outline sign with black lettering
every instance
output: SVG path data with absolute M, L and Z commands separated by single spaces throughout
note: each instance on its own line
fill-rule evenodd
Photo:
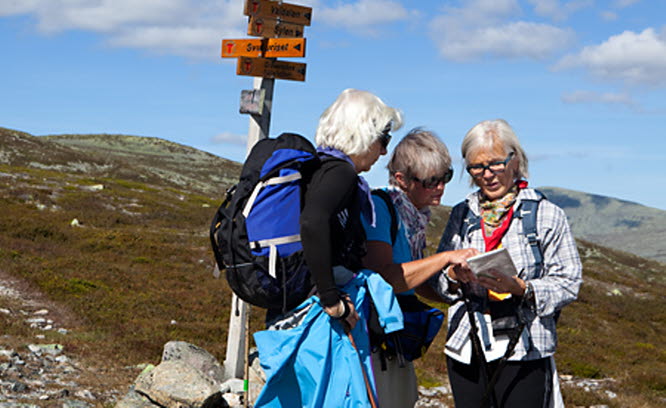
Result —
M 258 57 L 262 56 L 266 58 L 291 57 L 305 57 L 305 38 L 269 38 L 267 39 L 227 39 L 222 41 L 222 51 L 221 56 L 224 58 L 239 57 L 243 56 L 252 57 Z
M 264 0 L 246 0 L 244 14 L 253 17 L 262 17 L 275 19 L 279 18 L 281 22 L 285 22 L 309 26 L 311 24 L 312 8 L 288 3 L 279 3 L 274 1 Z
M 239 57 L 237 67 L 237 74 L 241 75 L 268 78 L 283 79 L 299 81 L 305 81 L 306 68 L 306 64 L 293 62 L 275 60 L 264 58 Z
M 304 29 L 303 25 L 293 24 L 279 21 L 275 19 L 256 17 L 250 17 L 247 34 L 254 36 L 266 37 L 283 38 L 283 37 L 298 38 L 303 37 L 304 33 Z

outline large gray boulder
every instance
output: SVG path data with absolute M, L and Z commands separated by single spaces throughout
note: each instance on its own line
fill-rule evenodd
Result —
M 189 408 L 240 407 L 245 398 L 249 398 L 249 402 L 252 406 L 265 383 L 265 375 L 260 366 L 256 349 L 250 353 L 250 371 L 249 391 L 246 395 L 242 379 L 225 378 L 223 366 L 206 350 L 186 342 L 173 341 L 165 344 L 161 363 L 156 366 L 150 365 L 139 375 L 126 396 L 116 404 L 115 408 Z
M 135 391 L 145 396 L 155 403 L 168 408 L 200 408 L 229 407 L 222 395 L 219 382 L 206 375 L 196 368 L 189 365 L 182 361 L 176 360 L 174 361 L 164 361 L 150 371 L 139 376 L 135 383 Z
M 162 362 L 173 361 L 181 361 L 185 364 L 198 370 L 205 375 L 211 378 L 219 383 L 223 383 L 226 379 L 224 375 L 224 369 L 217 359 L 207 351 L 202 348 L 186 342 L 180 341 L 171 341 L 165 344 L 162 356 Z

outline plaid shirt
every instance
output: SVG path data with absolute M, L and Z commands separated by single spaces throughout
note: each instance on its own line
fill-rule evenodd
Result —
M 554 313 L 576 299 L 582 280 L 582 267 L 574 239 L 572 235 L 564 211 L 549 201 L 544 199 L 539 204 L 537 218 L 537 232 L 543 256 L 543 267 L 541 271 L 536 270 L 535 260 L 527 239 L 523 233 L 522 222 L 517 218 L 512 221 L 502 240 L 502 246 L 507 249 L 519 273 L 518 276 L 529 284 L 534 295 L 533 302 L 526 302 L 522 309 L 530 339 L 527 343 L 519 342 L 510 360 L 532 360 L 551 356 L 555 351 L 557 343 L 556 327 Z M 465 202 L 460 203 L 454 207 L 438 248 L 438 252 L 473 247 L 485 253 L 485 245 L 481 230 L 477 229 L 463 238 L 460 234 L 466 207 L 475 214 L 480 214 L 479 192 L 469 194 Z M 470 325 L 460 291 L 451 294 L 448 290 L 448 280 L 441 274 L 431 281 L 438 292 L 447 302 L 452 304 L 448 312 L 448 337 L 447 347 L 459 350 L 469 337 Z M 538 199 L 537 193 L 532 189 L 521 189 L 513 209 L 517 211 L 522 199 Z M 476 294 L 486 296 L 486 290 L 477 284 L 472 284 L 472 291 Z

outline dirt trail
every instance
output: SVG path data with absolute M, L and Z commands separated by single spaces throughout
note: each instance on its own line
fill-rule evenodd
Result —
M 33 404 L 40 407 L 86 406 L 110 406 L 127 392 L 129 383 L 124 380 L 130 373 L 112 369 L 102 361 L 85 361 L 60 343 L 67 343 L 67 336 L 74 336 L 81 325 L 79 319 L 65 307 L 49 299 L 35 287 L 26 281 L 0 270 L 0 332 L 4 332 L 0 338 L 0 405 L 11 404 Z M 53 339 L 62 339 L 59 343 Z

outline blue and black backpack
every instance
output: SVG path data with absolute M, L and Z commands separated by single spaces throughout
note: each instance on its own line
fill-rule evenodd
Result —
M 305 182 L 320 165 L 320 160 L 314 146 L 304 137 L 291 133 L 283 133 L 279 137 L 260 140 L 252 149 L 243 166 L 239 182 L 227 191 L 226 198 L 215 214 L 210 227 L 210 239 L 218 267 L 225 272 L 228 283 L 236 295 L 247 303 L 268 309 L 287 311 L 295 307 L 308 297 L 313 288 L 309 271 L 304 260 L 300 236 L 300 216 Z

